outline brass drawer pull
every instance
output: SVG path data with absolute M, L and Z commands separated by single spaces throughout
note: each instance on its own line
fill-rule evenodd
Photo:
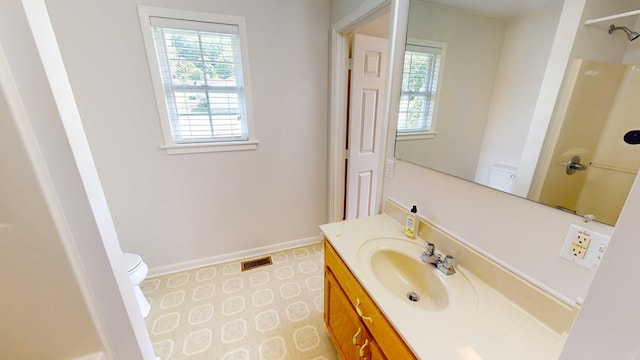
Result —
M 358 314 L 361 319 L 366 320 L 372 323 L 373 323 L 373 319 L 370 317 L 366 316 L 365 317 L 363 312 L 360 308 L 361 302 L 359 298 L 357 298 L 356 309 L 357 314 Z
M 360 334 L 362 330 L 361 328 L 358 328 L 358 330 L 354 335 L 352 339 L 352 343 L 354 346 L 358 346 L 358 339 L 357 339 Z
M 366 339 L 364 344 L 360 347 L 359 352 L 360 359 L 365 357 L 365 348 L 369 345 L 368 343 L 368 339 Z

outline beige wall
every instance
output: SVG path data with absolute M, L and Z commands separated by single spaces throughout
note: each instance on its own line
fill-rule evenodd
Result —
M 382 14 L 369 22 L 359 27 L 354 30 L 355 33 L 360 34 L 376 37 L 388 39 L 389 35 L 390 25 L 390 14 L 388 10 Z
M 28 154 L 6 99 L 4 91 L 0 85 L 0 184 L 0 262 L 0 280 L 2 295 L 0 299 L 0 359 L 69 359 L 102 350 L 102 345 L 67 254 Z
M 360 6 L 366 3 L 372 3 L 374 2 L 379 3 L 388 2 L 392 0 L 330 0 L 330 23 L 334 24 L 339 21 Z
M 271 0 L 267 1 L 227 0 L 181 2 L 172 0 L 139 1 L 135 0 L 104 1 L 99 3 L 76 0 L 47 1 L 52 20 L 98 170 L 113 217 L 123 251 L 140 253 L 151 268 L 231 253 L 312 237 L 319 235 L 318 225 L 326 219 L 327 116 L 327 91 L 329 2 L 313 0 Z M 169 156 L 160 148 L 163 140 L 140 28 L 136 5 L 149 5 L 242 16 L 246 17 L 255 127 L 260 143 L 256 151 L 175 155 Z
M 441 73 L 442 79 L 435 118 L 437 135 L 431 139 L 396 141 L 395 157 L 419 164 L 429 164 L 429 166 L 470 180 L 474 179 L 487 119 L 507 24 L 506 20 L 461 11 L 456 9 L 419 1 L 415 1 L 410 4 L 408 37 L 447 43 L 446 59 Z
M 561 10 L 560 5 L 509 19 L 493 93 L 481 150 L 475 175 L 475 181 L 487 185 L 489 167 L 493 164 L 502 164 L 518 167 L 523 152 L 524 140 L 527 138 L 535 105 L 540 91 L 543 76 L 546 69 Z
M 627 44 L 627 51 L 624 58 L 623 63 L 626 64 L 640 64 L 640 47 L 637 43 L 638 39 Z M 629 26 L 629 28 L 635 31 L 640 31 L 640 17 L 635 16 L 636 20 L 633 26 Z M 621 37 L 624 39 L 624 36 Z

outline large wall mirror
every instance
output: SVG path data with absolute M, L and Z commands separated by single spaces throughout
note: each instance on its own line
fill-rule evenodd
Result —
M 533 158 L 525 153 L 534 114 L 562 12 L 562 0 L 531 0 L 528 5 L 521 1 L 506 8 L 504 1 L 460 0 L 411 0 L 409 15 L 395 149 L 395 158 L 455 176 L 583 216 L 591 213 L 599 221 L 614 226 L 640 166 L 640 146 L 627 145 L 622 138 L 627 131 L 639 127 L 640 66 L 626 65 L 640 62 L 640 41 L 630 42 L 623 32 L 607 34 L 608 23 L 593 29 L 594 36 L 608 45 L 599 52 L 611 53 L 613 47 L 619 55 L 617 59 L 600 59 L 574 47 L 554 109 L 546 133 L 542 132 L 543 145 Z M 535 169 L 525 189 L 517 186 L 523 168 Z M 618 21 L 633 29 L 638 18 L 632 17 Z

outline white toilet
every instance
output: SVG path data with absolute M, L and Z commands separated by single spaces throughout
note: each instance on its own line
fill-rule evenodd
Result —
M 143 317 L 147 317 L 151 307 L 148 301 L 145 297 L 140 287 L 140 284 L 145 278 L 148 273 L 148 267 L 138 254 L 124 253 L 125 261 L 127 266 L 129 277 L 134 287 L 134 292 L 141 310 Z
M 500 164 L 491 164 L 489 171 L 488 181 L 487 185 L 498 190 L 510 193 L 512 192 L 516 177 L 517 177 L 518 168 L 513 166 L 506 165 Z

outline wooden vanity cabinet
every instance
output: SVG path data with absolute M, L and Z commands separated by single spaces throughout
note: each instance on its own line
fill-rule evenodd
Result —
M 341 360 L 362 359 L 372 360 L 385 359 L 417 359 L 386 318 L 371 299 L 329 243 L 325 239 L 325 259 L 324 320 L 330 336 L 339 353 Z
M 338 282 L 330 271 L 325 271 L 325 321 L 331 337 L 339 352 L 341 360 L 369 359 L 374 360 L 381 359 L 385 359 L 375 341 L 352 307 L 346 295 L 342 290 Z

